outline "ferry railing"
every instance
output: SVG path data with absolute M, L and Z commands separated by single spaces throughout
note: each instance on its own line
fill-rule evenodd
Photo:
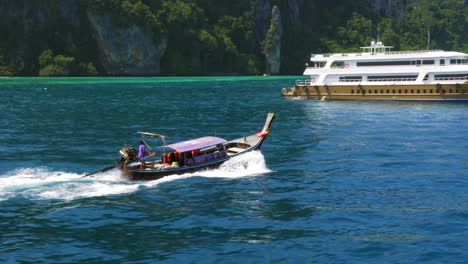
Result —
M 360 82 L 363 80 L 361 79 L 341 79 L 338 81 L 343 82 Z
M 371 82 L 380 82 L 391 81 L 395 82 L 408 81 L 416 81 L 416 78 L 381 78 L 377 79 L 369 79 L 366 81 Z M 362 82 L 362 79 L 340 79 L 339 82 Z
M 393 51 L 366 53 L 366 52 L 346 53 L 335 53 L 315 54 L 311 54 L 311 58 L 329 57 L 336 56 L 357 56 L 370 55 L 374 55 L 383 54 L 388 55 L 409 54 L 416 53 L 437 52 L 443 52 L 443 50 L 416 50 L 414 51 Z
M 446 80 L 468 80 L 468 76 L 464 76 L 466 77 L 436 77 L 433 79 L 437 81 Z
M 416 78 L 380 78 L 378 79 L 369 79 L 366 81 L 371 82 L 389 82 L 389 81 L 393 82 L 397 82 L 412 81 L 416 81 Z
M 311 81 L 309 80 L 296 80 L 295 83 L 296 86 L 309 86 L 311 85 Z

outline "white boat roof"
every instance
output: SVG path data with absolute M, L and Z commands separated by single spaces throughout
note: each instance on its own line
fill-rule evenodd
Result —
M 435 51 L 409 51 L 397 52 L 375 53 L 347 53 L 325 54 L 315 54 L 311 55 L 311 61 L 328 61 L 332 59 L 335 60 L 356 61 L 367 60 L 382 60 L 417 59 L 441 58 L 445 58 L 458 57 L 468 56 L 468 54 L 463 53 L 459 52 L 451 51 L 433 50 Z

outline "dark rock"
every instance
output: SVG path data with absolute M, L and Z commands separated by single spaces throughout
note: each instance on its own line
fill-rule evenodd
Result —
M 269 1 L 270 0 L 258 0 L 255 9 L 255 24 L 254 31 L 257 42 L 257 43 L 261 43 L 266 37 L 266 35 L 270 25 L 271 15 L 271 5 Z
M 98 45 L 100 60 L 107 74 L 112 75 L 133 75 L 137 76 L 144 75 L 156 75 L 160 73 L 160 61 L 166 50 L 167 44 L 167 38 L 161 37 L 156 41 L 152 33 L 146 31 L 141 27 L 135 24 L 131 25 L 119 26 L 112 22 L 112 16 L 109 14 L 96 14 L 89 11 L 87 13 L 91 26 L 95 33 L 95 37 Z
M 287 3 L 288 10 L 289 16 L 290 18 L 294 20 L 299 19 L 300 15 L 300 6 L 297 0 L 288 0 Z
M 264 48 L 265 57 L 266 57 L 268 73 L 271 74 L 280 74 L 281 58 L 281 42 L 283 30 L 280 10 L 278 6 L 274 6 L 272 10 L 272 17 L 270 27 L 267 34 L 267 38 L 265 39 L 265 43 L 268 47 Z

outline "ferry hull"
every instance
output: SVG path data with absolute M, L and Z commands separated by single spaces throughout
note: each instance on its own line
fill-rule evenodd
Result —
M 386 100 L 409 101 L 468 101 L 468 82 L 461 84 L 450 84 L 418 85 L 338 85 L 299 85 L 289 88 L 282 88 L 282 95 L 286 97 L 296 97 L 325 100 Z

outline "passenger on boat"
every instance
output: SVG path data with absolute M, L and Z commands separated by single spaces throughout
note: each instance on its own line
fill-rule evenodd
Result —
M 145 145 L 143 140 L 140 140 L 139 150 L 138 157 L 140 161 L 140 168 L 143 169 L 145 168 Z
M 218 151 L 222 153 L 226 152 L 225 151 L 225 148 L 223 144 L 219 144 L 218 147 Z
M 226 153 L 226 150 L 224 145 L 222 144 L 218 144 L 217 147 L 219 153 L 218 157 L 224 157 Z
M 166 153 L 163 157 L 164 158 L 163 161 L 165 167 L 167 167 L 171 166 L 171 162 L 172 162 L 171 160 L 170 153 Z
M 179 166 L 184 166 L 185 164 L 185 158 L 186 154 L 184 153 L 179 153 L 178 158 Z

